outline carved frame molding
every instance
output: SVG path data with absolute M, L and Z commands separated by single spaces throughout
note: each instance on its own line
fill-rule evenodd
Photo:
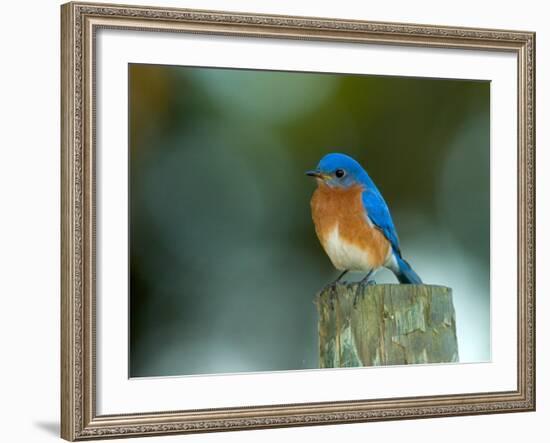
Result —
M 61 6 L 62 26 L 61 46 L 62 108 L 61 122 L 62 158 L 61 196 L 62 206 L 61 344 L 61 435 L 70 441 L 112 437 L 135 436 L 311 425 L 526 411 L 535 410 L 535 34 L 531 32 L 481 29 L 426 25 L 386 23 L 334 19 L 260 15 L 256 14 L 81 3 L 73 2 Z M 167 412 L 98 416 L 95 411 L 95 215 L 94 127 L 95 109 L 94 43 L 95 31 L 106 28 L 164 32 L 180 32 L 240 36 L 455 48 L 514 52 L 518 58 L 518 366 L 517 391 L 375 400 L 330 402 Z

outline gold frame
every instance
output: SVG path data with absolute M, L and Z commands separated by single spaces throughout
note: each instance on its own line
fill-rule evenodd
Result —
M 61 6 L 62 35 L 61 40 L 62 111 L 61 120 L 62 160 L 61 189 L 62 211 L 61 378 L 61 436 L 70 441 L 102 438 L 342 423 L 535 410 L 535 34 L 531 32 L 511 31 L 296 17 L 101 4 L 69 3 Z M 504 51 L 515 53 L 518 59 L 518 365 L 518 382 L 516 391 L 375 400 L 329 402 L 133 414 L 98 416 L 95 409 L 95 228 L 94 113 L 95 109 L 94 38 L 96 29 L 106 28 L 296 39 Z

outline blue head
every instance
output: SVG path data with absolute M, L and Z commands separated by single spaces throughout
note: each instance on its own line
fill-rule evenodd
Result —
M 316 178 L 331 187 L 341 187 L 345 188 L 358 185 L 368 186 L 371 182 L 366 172 L 358 162 L 349 156 L 338 153 L 330 153 L 323 157 L 315 170 L 307 171 L 305 174 Z

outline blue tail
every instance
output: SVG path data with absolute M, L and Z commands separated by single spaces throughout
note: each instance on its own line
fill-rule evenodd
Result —
M 422 280 L 411 267 L 405 259 L 401 258 L 398 253 L 394 253 L 394 256 L 397 262 L 398 268 L 394 272 L 396 276 L 400 283 L 405 284 L 422 284 Z

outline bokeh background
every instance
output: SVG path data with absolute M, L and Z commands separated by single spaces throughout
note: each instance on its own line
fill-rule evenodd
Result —
M 490 293 L 489 274 L 490 244 L 490 83 L 482 81 L 281 72 L 132 64 L 129 68 L 130 168 L 130 377 L 308 369 L 318 367 L 317 314 L 313 299 L 319 289 L 337 276 L 315 236 L 308 203 L 316 183 L 303 172 L 314 167 L 325 153 L 346 152 L 363 164 L 386 198 L 399 234 L 403 253 L 425 282 L 453 287 L 461 362 L 490 361 Z M 380 282 L 396 282 L 390 271 L 380 271 L 375 278 Z

